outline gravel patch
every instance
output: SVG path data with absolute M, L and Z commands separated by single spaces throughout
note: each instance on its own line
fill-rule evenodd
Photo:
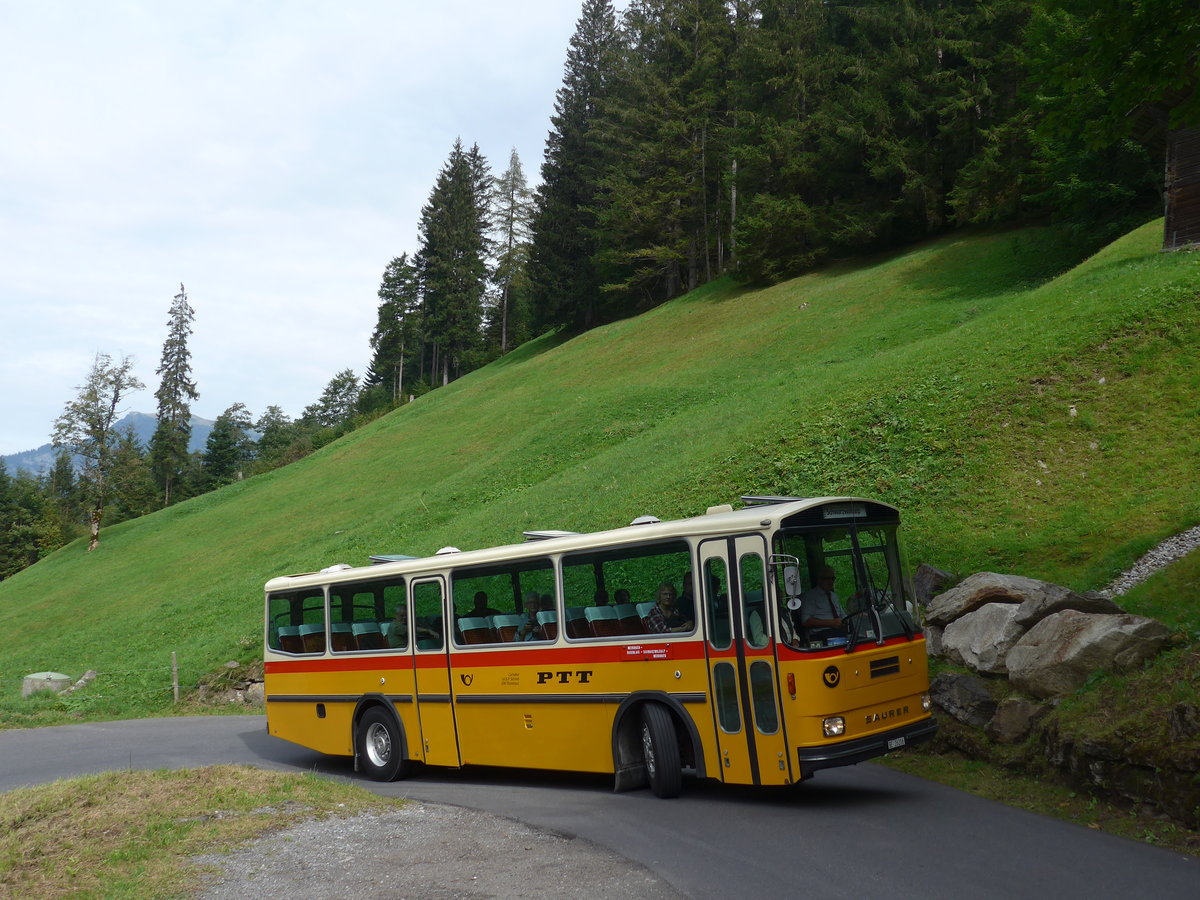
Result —
M 1138 559 L 1131 568 L 1123 573 L 1100 592 L 1111 598 L 1122 595 L 1158 571 L 1200 547 L 1200 526 L 1196 526 L 1164 540 Z
M 475 900 L 479 898 L 588 898 L 594 900 L 685 897 L 644 867 L 590 843 L 475 810 L 412 802 L 402 809 L 384 813 L 306 822 L 260 839 L 244 849 L 229 854 L 196 856 L 192 861 L 217 872 L 205 876 L 196 895 L 203 900 L 237 900 L 249 896 L 261 898 L 365 900 L 407 898 L 426 900 Z

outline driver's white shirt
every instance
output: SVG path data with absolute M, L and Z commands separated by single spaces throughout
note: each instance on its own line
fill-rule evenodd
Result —
M 800 596 L 800 622 L 804 623 L 811 619 L 831 620 L 844 618 L 844 614 L 837 595 L 836 591 L 828 591 L 818 586 L 814 586 L 803 592 Z

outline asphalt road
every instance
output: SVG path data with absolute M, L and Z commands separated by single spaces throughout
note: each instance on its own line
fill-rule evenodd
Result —
M 613 794 L 610 779 L 494 769 L 424 770 L 407 780 L 390 784 L 363 782 L 379 793 L 485 810 L 606 847 L 653 870 L 682 892 L 696 898 L 778 895 L 820 898 L 1108 898 L 1200 898 L 1200 860 L 1024 812 L 878 766 L 864 765 L 820 772 L 815 780 L 791 790 L 739 788 L 686 780 L 682 798 L 663 802 L 646 791 Z M 0 732 L 0 791 L 87 773 L 129 768 L 179 768 L 222 763 L 239 763 L 357 778 L 348 760 L 324 757 L 267 735 L 262 716 L 155 719 Z

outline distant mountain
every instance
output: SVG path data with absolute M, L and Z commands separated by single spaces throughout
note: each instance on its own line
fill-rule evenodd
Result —
M 52 444 L 47 443 L 35 449 L 9 455 L 0 455 L 10 476 L 21 470 L 39 478 L 53 467 L 56 456 L 56 452 Z M 147 447 L 155 429 L 157 420 L 154 415 L 137 412 L 131 412 L 118 421 L 115 430 L 122 431 L 132 427 L 135 436 L 143 448 Z M 191 420 L 192 430 L 189 446 L 190 453 L 204 448 L 215 421 L 192 416 Z

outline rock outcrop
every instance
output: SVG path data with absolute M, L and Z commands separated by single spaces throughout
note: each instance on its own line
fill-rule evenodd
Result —
M 1169 633 L 1167 627 L 1153 619 L 1127 614 L 1091 614 L 1069 609 L 1056 613 L 1041 621 L 1012 646 L 1007 655 L 1008 678 L 1014 685 L 1037 697 L 1046 698 L 1063 695 L 1081 687 L 1093 671 L 1128 671 L 1160 652 L 1168 643 Z

